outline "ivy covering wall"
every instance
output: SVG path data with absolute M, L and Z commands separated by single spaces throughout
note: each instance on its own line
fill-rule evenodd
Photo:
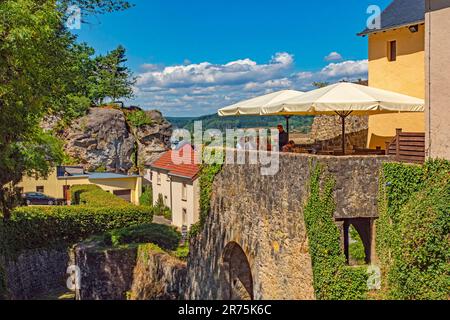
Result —
M 211 208 L 211 199 L 213 183 L 216 176 L 222 170 L 223 164 L 203 164 L 200 171 L 199 175 L 200 195 L 199 205 L 200 209 L 200 215 L 199 220 L 196 224 L 192 225 L 189 235 L 191 237 L 198 235 L 202 231 Z
M 312 173 L 309 187 L 310 194 L 304 210 L 304 217 L 306 225 L 313 270 L 313 283 L 317 300 L 358 300 L 367 298 L 367 278 L 368 280 L 367 268 L 363 267 L 351 267 L 347 266 L 345 256 L 340 246 L 341 241 L 340 232 L 334 221 L 335 202 L 333 196 L 333 192 L 335 185 L 335 180 L 331 177 L 324 174 L 323 169 L 320 165 L 316 165 L 311 171 Z
M 379 219 L 377 223 L 377 253 L 379 257 L 383 274 L 383 281 L 382 285 L 384 298 L 393 299 L 450 299 L 450 293 L 450 162 L 445 160 L 430 160 L 422 166 L 393 163 L 384 164 L 381 174 L 379 197 Z

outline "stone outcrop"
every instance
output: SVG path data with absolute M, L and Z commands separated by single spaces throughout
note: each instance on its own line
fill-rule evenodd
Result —
M 80 287 L 75 295 L 78 300 L 123 300 L 127 299 L 138 300 L 177 300 L 183 296 L 186 272 L 186 264 L 164 252 L 157 250 L 151 245 L 133 245 L 126 248 L 105 248 L 94 242 L 78 244 L 74 250 L 76 265 L 81 269 L 81 276 Z
M 152 124 L 137 128 L 130 128 L 126 121 L 124 113 L 120 110 L 111 108 L 91 108 L 86 116 L 77 119 L 63 132 L 62 136 L 66 153 L 77 161 L 89 168 L 96 169 L 103 166 L 107 171 L 124 172 L 128 172 L 134 165 L 132 155 L 138 151 L 138 160 L 139 164 L 150 162 L 157 157 L 162 152 L 166 151 L 170 144 L 170 137 L 172 133 L 171 124 L 166 121 L 158 111 L 148 111 L 147 114 L 152 119 Z
M 135 130 L 135 135 L 137 139 L 139 154 L 139 163 L 144 164 L 149 164 L 158 158 L 162 152 L 166 152 L 170 144 L 170 140 L 172 133 L 172 126 L 162 115 L 159 111 L 155 110 L 151 111 L 146 111 L 147 116 L 152 120 L 152 125 L 147 125 Z
M 63 137 L 65 144 L 64 148 L 67 154 L 71 157 L 78 160 L 83 164 L 94 169 L 105 166 L 108 171 L 125 172 L 132 168 L 133 164 L 131 158 L 134 151 L 136 141 L 133 135 L 129 132 L 123 112 L 115 109 L 99 108 L 91 108 L 87 115 L 76 120 L 64 132 Z
M 137 260 L 133 275 L 133 281 L 129 295 L 130 300 L 177 300 L 183 297 L 185 290 L 186 276 L 187 272 L 186 263 L 179 260 L 163 252 L 159 252 L 152 249 L 152 245 L 141 245 L 138 250 Z
M 43 130 L 45 132 L 49 132 L 53 130 L 58 124 L 61 120 L 61 116 L 57 114 L 51 114 L 53 115 L 48 115 L 41 120 L 40 126 Z

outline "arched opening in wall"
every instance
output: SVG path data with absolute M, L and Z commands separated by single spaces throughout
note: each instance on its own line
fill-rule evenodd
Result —
M 348 265 L 362 265 L 371 263 L 372 249 L 372 231 L 373 219 L 369 218 L 354 218 L 350 219 L 344 219 L 344 250 Z
M 254 300 L 253 291 L 253 279 L 249 262 L 245 253 L 239 244 L 235 242 L 231 242 L 224 248 L 223 258 L 223 262 L 222 287 L 224 291 L 223 295 L 225 299 L 234 300 Z

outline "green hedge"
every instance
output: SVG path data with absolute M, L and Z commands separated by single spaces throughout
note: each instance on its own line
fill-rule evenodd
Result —
M 109 230 L 122 228 L 140 224 L 151 223 L 153 218 L 151 211 L 146 208 L 128 205 L 120 207 L 101 207 L 81 206 L 59 207 L 27 207 L 17 208 L 13 213 L 10 221 L 0 221 L 0 236 L 2 240 L 0 243 L 0 255 L 9 255 L 18 253 L 22 250 L 35 249 L 58 245 L 67 245 L 81 241 L 95 234 L 99 234 Z
M 134 226 L 110 231 L 105 234 L 104 242 L 108 245 L 118 246 L 126 244 L 143 243 L 153 243 L 166 250 L 175 250 L 178 248 L 181 238 L 181 234 L 173 227 L 157 224 L 144 224 L 142 225 Z
M 383 273 L 383 290 L 387 299 L 448 299 L 450 295 L 450 243 L 449 239 L 450 229 L 450 162 L 445 160 L 429 160 L 424 166 L 389 163 L 384 165 L 381 173 L 379 199 L 379 213 L 380 217 L 377 223 L 377 253 L 380 260 Z
M 367 283 L 368 277 L 367 268 L 361 267 L 351 267 L 347 266 L 345 256 L 341 249 L 341 239 L 339 230 L 333 219 L 335 208 L 335 202 L 333 198 L 333 192 L 335 185 L 335 180 L 330 177 L 326 177 L 322 182 L 322 169 L 319 164 L 311 170 L 312 173 L 309 188 L 310 188 L 310 194 L 304 210 L 304 216 L 309 243 L 309 249 L 312 261 L 313 271 L 313 283 L 317 300 L 354 300 L 366 299 L 368 290 Z
M 72 200 L 73 204 L 77 205 L 100 206 L 109 206 L 107 207 L 116 206 L 126 206 L 131 204 L 123 199 L 103 190 L 99 186 L 95 185 L 76 185 L 71 187 L 71 192 Z

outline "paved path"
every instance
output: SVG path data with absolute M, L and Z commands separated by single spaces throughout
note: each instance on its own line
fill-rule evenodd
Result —
M 169 225 L 171 225 L 171 221 L 164 218 L 165 217 L 159 216 L 154 215 L 153 219 L 153 223 L 167 225 L 171 226 Z

